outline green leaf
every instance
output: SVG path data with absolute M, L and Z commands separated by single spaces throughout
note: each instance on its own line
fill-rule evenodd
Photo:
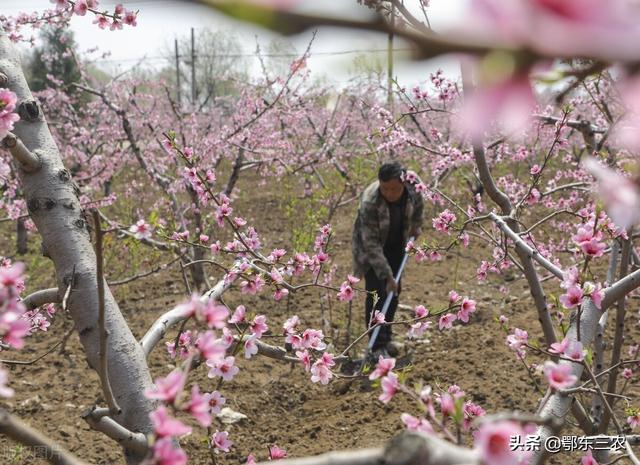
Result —
M 592 365 L 593 361 L 593 352 L 591 349 L 587 349 L 585 357 L 585 360 L 587 364 Z

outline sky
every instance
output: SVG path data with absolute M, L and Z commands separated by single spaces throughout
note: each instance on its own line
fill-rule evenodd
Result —
M 165 63 L 163 56 L 172 49 L 175 38 L 188 36 L 192 27 L 196 29 L 204 28 L 230 30 L 242 39 L 243 53 L 251 55 L 255 52 L 257 40 L 263 50 L 277 34 L 233 20 L 204 6 L 182 1 L 170 0 L 100 0 L 100 8 L 111 9 L 117 3 L 123 3 L 126 8 L 139 11 L 137 28 L 125 27 L 119 31 L 102 31 L 93 23 L 93 16 L 74 17 L 71 26 L 81 51 L 97 47 L 104 52 L 110 52 L 110 56 L 99 61 L 100 66 L 113 72 L 122 72 L 142 62 L 146 65 L 160 66 Z M 353 75 L 352 59 L 361 53 L 378 58 L 386 68 L 387 35 L 343 30 L 332 28 L 321 28 L 318 32 L 307 64 L 314 76 L 324 77 L 338 86 L 347 82 Z M 428 80 L 429 74 L 440 68 L 453 78 L 459 74 L 458 60 L 450 57 L 418 62 L 409 60 L 405 52 L 400 51 L 395 54 L 394 74 L 402 85 L 411 86 Z M 300 2 L 298 9 L 302 11 L 339 15 L 360 15 L 369 13 L 366 8 L 357 4 L 356 0 L 307 0 Z M 453 25 L 462 14 L 466 0 L 433 0 L 428 10 L 431 26 L 437 31 Z M 12 15 L 22 11 L 30 12 L 49 8 L 52 4 L 47 0 L 2 0 L 1 14 Z M 311 30 L 302 34 L 288 38 L 299 53 L 304 51 L 312 35 Z M 252 74 L 259 73 L 259 63 L 253 55 L 240 58 L 247 61 L 247 67 Z M 418 0 L 405 0 L 405 4 L 410 8 L 416 9 Z M 399 49 L 407 48 L 406 44 L 396 41 L 394 48 Z

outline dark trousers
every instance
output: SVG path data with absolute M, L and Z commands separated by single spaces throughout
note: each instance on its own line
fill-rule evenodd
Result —
M 365 324 L 368 329 L 371 319 L 373 310 L 381 311 L 387 297 L 386 286 L 386 280 L 381 280 L 377 278 L 375 272 L 371 267 L 365 275 L 365 286 L 367 293 L 365 304 Z M 392 326 L 386 325 L 380 327 L 379 333 L 374 343 L 373 351 L 384 347 L 391 341 L 392 333 Z M 398 302 L 398 295 L 402 289 L 399 281 L 398 283 L 398 292 L 394 294 L 386 313 L 384 321 L 393 322 Z M 386 257 L 395 277 L 400 265 L 404 252 L 404 251 Z M 371 292 L 376 291 L 378 299 L 374 308 L 374 297 Z M 373 331 L 369 335 L 369 339 L 372 337 Z

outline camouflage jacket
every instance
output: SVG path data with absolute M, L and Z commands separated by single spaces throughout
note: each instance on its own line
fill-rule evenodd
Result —
M 352 250 L 354 270 L 355 275 L 361 277 L 372 267 L 378 278 L 384 281 L 393 274 L 383 252 L 383 247 L 387 239 L 390 223 L 389 209 L 386 202 L 379 191 L 379 182 L 375 181 L 365 189 L 361 197 L 357 215 L 353 228 L 352 239 Z M 405 205 L 403 239 L 406 243 L 411 231 L 422 226 L 423 200 L 421 195 L 417 193 L 412 185 L 404 184 L 407 191 L 407 200 Z

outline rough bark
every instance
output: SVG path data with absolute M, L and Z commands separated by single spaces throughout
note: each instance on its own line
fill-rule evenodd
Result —
M 278 460 L 267 462 L 261 462 L 257 465 L 277 464 L 282 465 L 404 465 L 480 465 L 480 457 L 477 451 L 459 446 L 436 437 L 414 432 L 405 432 L 393 438 L 384 448 L 376 448 L 337 452 L 331 452 L 316 456 Z
M 29 150 L 41 159 L 41 168 L 29 173 L 20 168 L 19 175 L 30 215 L 42 237 L 42 250 L 54 263 L 58 288 L 66 289 L 69 282 L 73 283 L 68 304 L 68 308 L 79 331 L 80 339 L 91 367 L 97 369 L 99 365 L 98 296 L 96 285 L 96 259 L 91 242 L 86 219 L 78 198 L 78 189 L 62 162 L 59 151 L 52 137 L 41 109 L 32 96 L 22 71 L 17 53 L 5 33 L 0 33 L 0 71 L 7 75 L 10 89 L 18 95 L 20 120 L 16 125 L 15 134 Z M 155 406 L 144 395 L 144 389 L 151 387 L 152 382 L 144 354 L 125 321 L 109 289 L 105 286 L 106 325 L 109 332 L 109 369 L 111 385 L 123 413 L 113 418 L 128 429 L 135 432 L 149 433 L 153 430 L 148 415 Z M 125 454 L 129 463 L 138 463 L 141 456 L 125 449 Z
M 28 249 L 28 244 L 27 239 L 28 235 L 27 230 L 25 226 L 23 218 L 18 218 L 16 225 L 16 251 L 17 255 L 23 255 L 27 253 Z

